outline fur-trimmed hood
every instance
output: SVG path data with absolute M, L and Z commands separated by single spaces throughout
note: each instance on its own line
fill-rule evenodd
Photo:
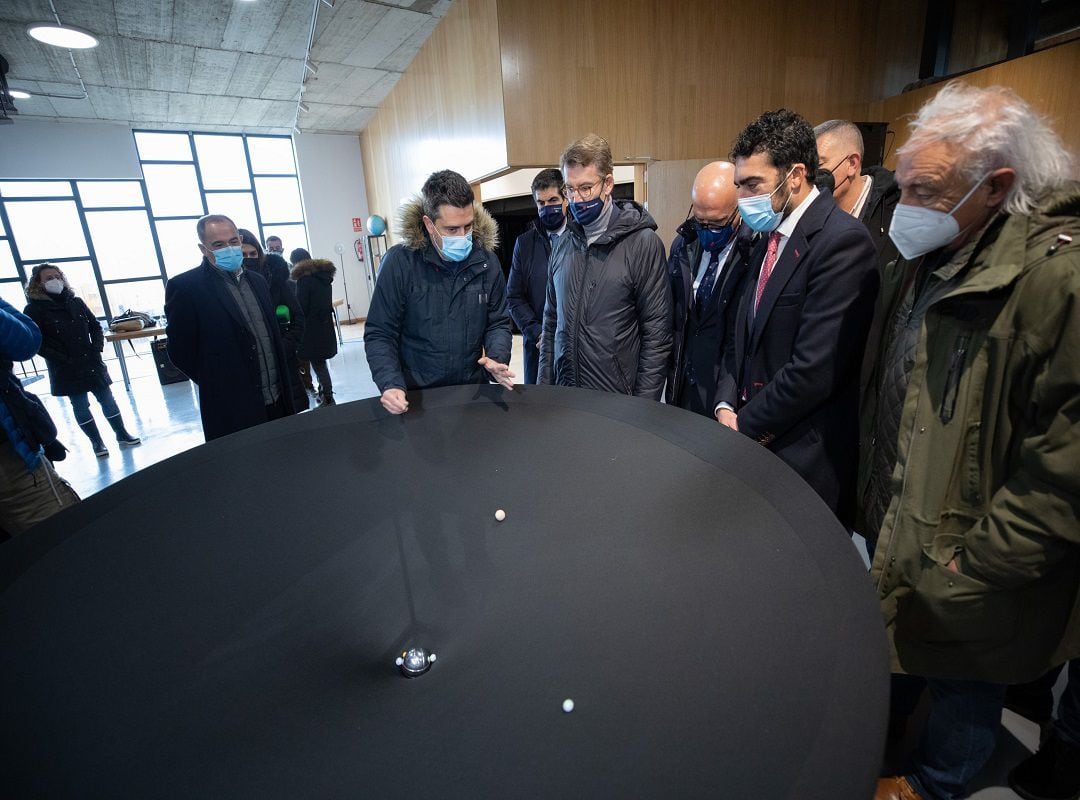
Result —
M 397 228 L 406 247 L 412 250 L 422 250 L 430 241 L 422 221 L 423 215 L 422 200 L 418 197 L 401 206 L 398 211 Z M 496 221 L 483 207 L 481 203 L 474 202 L 473 240 L 481 249 L 491 252 L 498 246 L 498 229 Z
M 43 284 L 40 281 L 32 280 L 28 285 L 25 291 L 26 296 L 30 300 L 64 302 L 72 293 L 65 279 L 65 290 L 59 295 L 52 295 L 45 291 Z
M 324 259 L 307 259 L 299 262 L 292 268 L 291 277 L 295 281 L 307 275 L 327 275 L 331 280 L 336 272 L 336 267 L 330 260 Z

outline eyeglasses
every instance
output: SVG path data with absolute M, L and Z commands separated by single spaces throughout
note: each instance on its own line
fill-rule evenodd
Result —
M 724 222 L 703 222 L 691 217 L 691 220 L 696 230 L 707 230 L 714 233 L 719 232 L 733 224 L 737 212 L 737 208 Z
M 587 201 L 593 199 L 594 192 L 599 193 L 603 186 L 607 176 L 603 176 L 598 183 L 585 185 L 574 188 L 567 185 L 562 190 L 563 195 L 569 200 L 574 200 L 576 196 L 579 201 Z

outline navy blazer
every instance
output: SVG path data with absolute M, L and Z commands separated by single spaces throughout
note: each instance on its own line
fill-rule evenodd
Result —
M 255 337 L 244 320 L 241 310 L 217 270 L 205 260 L 200 266 L 171 278 L 166 285 L 165 310 L 168 323 L 167 333 L 168 353 L 175 366 L 199 386 L 200 409 L 206 441 L 267 421 Z M 245 270 L 244 277 L 259 299 L 267 329 L 274 344 L 281 399 L 286 414 L 294 412 L 286 357 L 266 280 L 252 270 Z
M 671 244 L 668 267 L 672 290 L 674 314 L 674 343 L 665 393 L 666 402 L 684 408 L 701 410 L 712 419 L 717 376 L 725 344 L 733 334 L 736 312 L 746 276 L 754 232 L 747 225 L 740 225 L 735 240 L 707 303 L 700 310 L 694 307 L 694 277 L 700 265 L 702 250 L 692 221 L 678 228 L 678 234 Z M 685 384 L 686 377 L 697 398 L 688 397 Z
M 507 297 L 510 315 L 525 339 L 531 342 L 538 341 L 541 334 L 546 294 L 549 260 L 551 252 L 551 245 L 548 233 L 537 218 L 526 232 L 517 237 L 514 246 L 511 266 L 507 282 Z
M 830 193 L 820 193 L 796 225 L 767 283 L 756 316 L 752 311 L 758 277 L 769 239 L 763 235 L 751 258 L 750 276 L 743 291 L 733 337 L 727 348 L 718 382 L 717 402 L 727 402 L 737 410 L 740 431 L 770 448 L 808 482 L 845 523 L 853 516 L 857 458 L 857 412 L 859 371 L 879 286 L 874 244 L 864 225 L 837 207 Z

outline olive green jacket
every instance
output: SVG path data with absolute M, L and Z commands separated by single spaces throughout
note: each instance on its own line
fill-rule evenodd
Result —
M 967 260 L 950 289 L 927 309 L 902 411 L 897 465 L 892 474 L 892 499 L 879 535 L 871 571 L 879 592 L 897 671 L 928 676 L 1011 683 L 1032 680 L 1054 665 L 1080 655 L 1080 184 L 1074 183 L 1045 198 L 1032 216 L 1009 216 L 990 226 L 978 242 L 957 255 Z M 898 260 L 887 269 L 868 348 L 861 411 L 860 498 L 866 485 L 881 360 L 895 313 L 919 264 Z M 946 568 L 955 557 L 959 573 Z

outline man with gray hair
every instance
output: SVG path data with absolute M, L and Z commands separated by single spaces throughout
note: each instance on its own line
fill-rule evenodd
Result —
M 214 214 L 199 219 L 195 226 L 203 259 L 201 265 L 168 280 L 165 293 L 165 310 L 168 323 L 168 354 L 175 365 L 199 387 L 199 403 L 205 438 L 209 440 L 294 413 L 286 354 L 266 280 L 258 273 L 243 266 L 240 233 L 230 217 Z
M 637 202 L 614 200 L 614 165 L 609 144 L 597 134 L 590 134 L 570 145 L 562 154 L 560 163 L 571 213 L 567 234 L 561 235 L 551 254 L 540 350 L 539 383 L 583 387 L 659 400 L 664 386 L 672 340 L 672 305 L 663 247 L 651 215 Z
M 878 264 L 883 266 L 896 257 L 897 252 L 888 235 L 893 214 L 900 193 L 893 172 L 879 165 L 863 168 L 864 144 L 862 135 L 858 127 L 850 121 L 834 119 L 817 125 L 814 129 L 820 166 L 816 181 L 820 186 L 829 188 L 840 209 L 860 220 L 870 232 L 878 257 Z
M 898 152 L 897 179 L 902 193 L 889 232 L 901 255 L 884 276 L 864 372 L 867 377 L 861 405 L 860 527 L 876 544 L 871 571 L 878 590 L 892 649 L 894 672 L 926 678 L 932 702 L 921 742 L 904 775 L 881 779 L 876 798 L 960 798 L 993 751 L 1007 684 L 1027 682 L 1080 653 L 1080 342 L 1080 213 L 1080 185 L 1072 179 L 1072 159 L 1053 132 L 1024 100 L 1003 87 L 980 89 L 953 82 L 922 107 L 911 125 L 911 137 Z M 1051 747 L 1066 761 L 1080 764 L 1080 731 L 1068 720 L 1053 733 Z

